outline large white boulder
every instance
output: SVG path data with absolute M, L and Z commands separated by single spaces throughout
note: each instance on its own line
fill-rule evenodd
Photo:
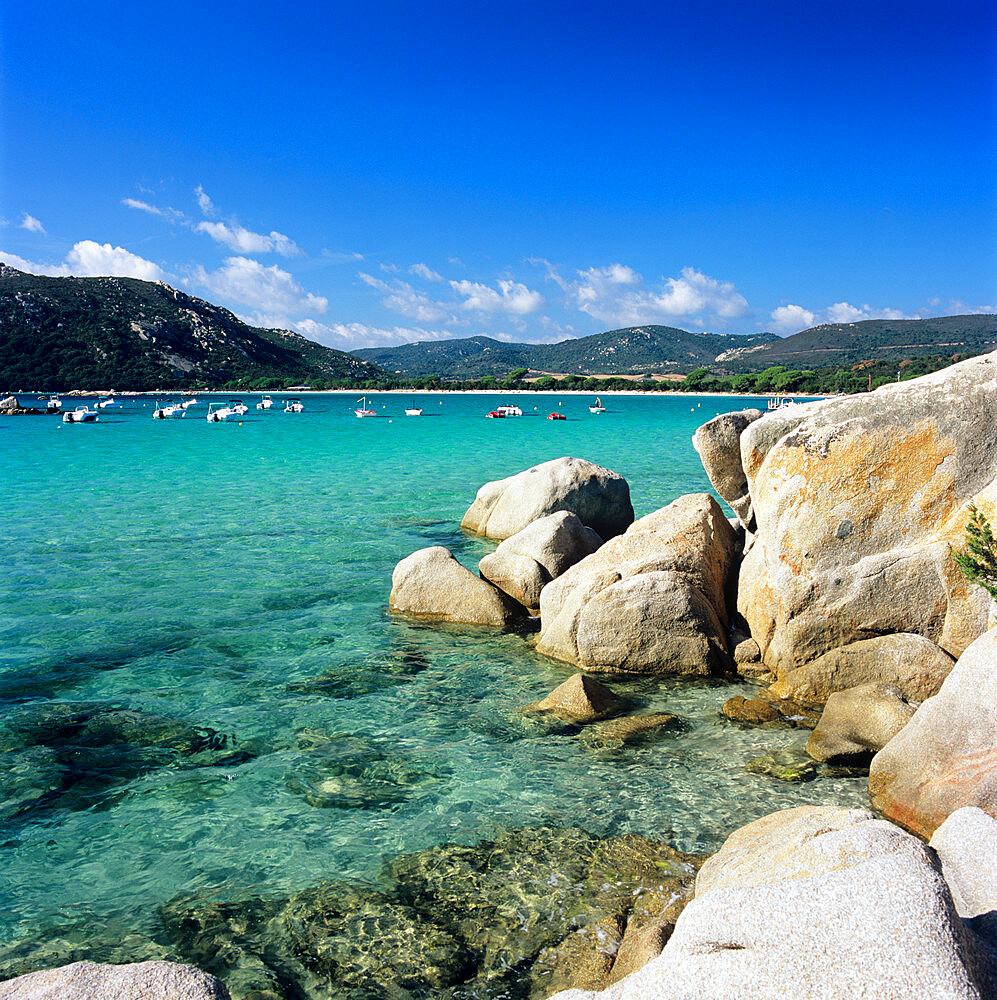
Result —
M 504 479 L 487 483 L 478 490 L 476 498 L 462 519 L 461 528 L 500 540 L 515 534 L 537 519 L 559 511 L 570 511 L 605 540 L 625 531 L 634 517 L 628 484 L 621 475 L 582 459 L 563 457 L 546 462 Z
M 936 851 L 942 866 L 942 872 L 951 891 L 957 912 L 970 923 L 974 930 L 987 938 L 993 947 L 997 947 L 997 819 L 975 807 L 963 807 L 949 816 L 934 833 L 929 846 Z
M 894 683 L 874 682 L 831 694 L 818 723 L 808 739 L 807 752 L 814 760 L 847 762 L 857 758 L 865 759 L 881 749 L 909 722 L 917 707 Z
M 436 621 L 476 625 L 507 626 L 524 617 L 524 609 L 491 584 L 475 575 L 458 561 L 449 550 L 442 546 L 433 546 L 416 551 L 400 561 L 392 572 L 392 586 L 389 597 L 389 609 Z
M 978 639 L 962 654 L 936 695 L 922 703 L 906 726 L 874 757 L 870 766 L 869 790 L 874 805 L 888 817 L 927 839 L 951 813 L 964 806 L 976 806 L 997 818 L 997 629 L 992 629 Z
M 757 409 L 747 409 L 739 412 L 721 414 L 699 427 L 693 436 L 692 442 L 700 458 L 711 483 L 718 493 L 732 508 L 743 526 L 750 531 L 755 528 L 747 482 L 742 465 L 740 451 L 740 436 L 749 424 L 763 416 L 762 411 Z
M 915 380 L 885 386 L 871 393 L 826 400 L 772 412 L 751 423 L 739 437 L 742 462 L 758 531 L 741 567 L 737 604 L 767 664 L 780 677 L 836 648 L 895 633 L 918 633 L 955 658 L 986 629 L 990 600 L 980 588 L 969 585 L 951 559 L 951 547 L 963 548 L 969 504 L 974 503 L 991 520 L 997 510 L 997 356 L 988 353 Z
M 230 1000 L 229 992 L 221 981 L 191 966 L 162 961 L 154 961 L 122 965 L 107 965 L 84 961 L 57 968 L 39 971 L 0 984 L 0 999 L 5 1000 Z
M 726 587 L 737 552 L 736 534 L 717 503 L 708 493 L 683 496 L 667 506 L 635 522 L 624 534 L 611 540 L 546 586 L 541 593 L 541 630 L 537 650 L 542 653 L 589 670 L 652 674 L 706 675 L 728 671 L 732 666 L 726 642 L 729 625 Z
M 585 526 L 575 514 L 567 511 L 561 511 L 538 519 L 500 543 L 496 550 L 482 558 L 479 563 L 479 573 L 527 609 L 538 609 L 541 589 L 571 566 L 600 547 L 602 540 L 596 532 Z

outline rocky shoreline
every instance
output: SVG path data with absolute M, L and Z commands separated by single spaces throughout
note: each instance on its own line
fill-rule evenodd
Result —
M 985 355 L 865 396 L 823 401 L 768 413 L 723 414 L 698 429 L 694 441 L 712 485 L 737 516 L 729 521 L 710 494 L 690 495 L 635 521 L 625 479 L 581 459 L 562 458 L 481 487 L 461 527 L 502 542 L 473 574 L 440 545 L 408 555 L 395 569 L 388 606 L 396 613 L 487 628 L 518 629 L 539 610 L 538 652 L 577 667 L 576 676 L 524 711 L 570 721 L 588 739 L 626 740 L 668 730 L 672 716 L 640 714 L 612 691 L 612 674 L 749 679 L 768 686 L 754 698 L 729 698 L 722 712 L 739 725 L 790 725 L 812 730 L 802 759 L 758 764 L 791 781 L 809 767 L 868 768 L 872 812 L 831 806 L 784 809 L 740 828 L 707 863 L 641 837 L 593 838 L 580 831 L 527 828 L 472 847 L 447 845 L 389 862 L 380 884 L 367 890 L 329 882 L 282 900 L 227 902 L 177 899 L 162 908 L 170 946 L 121 958 L 182 959 L 220 978 L 184 993 L 91 993 L 87 996 L 232 996 L 254 1000 L 311 996 L 333 987 L 347 997 L 499 997 L 566 1000 L 737 997 L 996 997 L 997 993 L 997 639 L 989 596 L 963 579 L 950 554 L 962 546 L 971 505 L 993 520 L 997 498 L 997 362 Z M 35 974 L 0 985 L 0 997 L 71 997 L 71 977 L 99 975 L 91 968 Z

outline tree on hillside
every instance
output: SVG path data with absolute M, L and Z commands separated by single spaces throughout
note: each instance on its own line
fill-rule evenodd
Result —
M 994 598 L 997 598 L 997 541 L 994 537 L 990 524 L 980 511 L 973 505 L 969 505 L 970 516 L 966 526 L 967 547 L 965 551 L 952 553 L 953 558 L 967 580 L 982 587 Z

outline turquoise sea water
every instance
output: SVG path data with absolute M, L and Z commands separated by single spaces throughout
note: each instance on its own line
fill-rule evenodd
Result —
M 356 420 L 353 395 L 305 395 L 302 415 L 251 411 L 240 423 L 206 424 L 202 405 L 181 421 L 152 421 L 152 400 L 130 399 L 95 425 L 65 425 L 57 418 L 5 418 L 0 424 L 5 488 L 0 626 L 0 771 L 4 800 L 0 821 L 0 942 L 31 936 L 71 920 L 143 928 L 163 901 L 185 892 L 262 893 L 299 890 L 321 879 L 370 877 L 386 857 L 448 841 L 467 841 L 522 824 L 576 825 L 598 834 L 639 832 L 691 850 L 713 850 L 731 829 L 771 810 L 807 802 L 866 804 L 864 779 L 825 777 L 795 786 L 744 770 L 747 759 L 805 741 L 805 730 L 739 729 L 717 715 L 725 698 L 752 690 L 743 683 L 612 680 L 646 711 L 669 711 L 683 727 L 639 748 L 596 749 L 572 731 L 550 731 L 517 712 L 571 675 L 573 669 L 536 655 L 529 636 L 433 627 L 387 615 L 386 604 L 394 563 L 417 548 L 443 543 L 471 568 L 492 544 L 460 533 L 458 522 L 481 484 L 564 454 L 588 458 L 627 477 L 637 517 L 709 484 L 689 440 L 697 426 L 720 411 L 752 405 L 742 398 L 603 397 L 608 413 L 590 416 L 587 396 L 519 396 L 523 419 L 483 420 L 503 396 L 419 395 L 424 417 L 404 418 L 408 395 L 369 396 L 379 419 Z M 567 422 L 541 419 L 551 409 L 567 414 Z

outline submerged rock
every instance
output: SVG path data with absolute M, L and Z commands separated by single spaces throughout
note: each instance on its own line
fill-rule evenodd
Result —
M 997 818 L 997 629 L 991 629 L 969 646 L 952 669 L 937 694 L 922 703 L 904 728 L 875 755 L 870 766 L 869 789 L 873 804 L 892 820 L 928 839 L 947 817 L 962 806 L 976 806 Z
M 459 998 L 543 997 L 559 984 L 592 980 L 608 971 L 625 922 L 673 921 L 692 894 L 698 858 L 636 835 L 600 839 L 579 830 L 532 827 L 506 831 L 494 839 L 474 845 L 445 844 L 388 861 L 377 884 L 325 882 L 286 898 L 224 901 L 181 896 L 162 908 L 161 915 L 173 946 L 181 955 L 225 979 L 237 1000 L 343 996 L 366 1000 L 442 997 Z
M 461 528 L 499 540 L 513 536 L 535 520 L 560 511 L 570 511 L 603 539 L 608 539 L 626 530 L 634 518 L 628 483 L 614 472 L 582 459 L 563 457 L 536 466 L 508 478 L 487 483 L 479 489 L 475 500 L 462 519 Z
M 586 729 L 583 739 L 592 746 L 603 748 L 615 748 L 659 738 L 666 733 L 680 727 L 681 723 L 675 716 L 667 713 L 652 713 L 627 716 L 596 724 Z
M 492 584 L 477 577 L 456 560 L 449 550 L 441 546 L 434 546 L 416 551 L 398 563 L 393 571 L 389 607 L 393 611 L 444 622 L 505 627 L 526 616 L 524 609 Z
M 599 989 L 607 979 L 623 939 L 624 920 L 621 914 L 613 914 L 595 923 L 588 924 L 572 932 L 560 942 L 541 951 L 532 965 L 531 974 L 534 986 L 531 996 L 537 1000 L 543 1000 L 553 992 L 568 989 Z
M 531 611 L 539 608 L 540 593 L 545 585 L 559 576 L 572 565 L 599 548 L 603 541 L 596 532 L 585 526 L 577 516 L 567 511 L 561 511 L 532 522 L 525 528 L 501 542 L 496 550 L 479 561 L 479 574 Z
M 584 670 L 652 674 L 704 675 L 729 671 L 731 663 L 726 643 L 728 628 L 726 586 L 735 555 L 735 534 L 716 501 L 708 493 L 685 496 L 634 523 L 623 535 L 613 539 L 544 588 L 541 597 L 541 631 L 536 650 L 544 654 L 577 665 Z
M 307 751 L 300 767 L 286 778 L 286 786 L 313 807 L 343 809 L 378 809 L 390 807 L 407 799 L 427 786 L 437 784 L 450 773 L 445 764 L 421 760 L 393 749 L 382 741 L 364 737 L 319 733 L 309 730 L 298 735 L 299 746 Z
M 818 765 L 807 753 L 804 746 L 774 750 L 748 761 L 745 766 L 748 771 L 788 782 L 800 782 L 812 780 L 818 775 Z

